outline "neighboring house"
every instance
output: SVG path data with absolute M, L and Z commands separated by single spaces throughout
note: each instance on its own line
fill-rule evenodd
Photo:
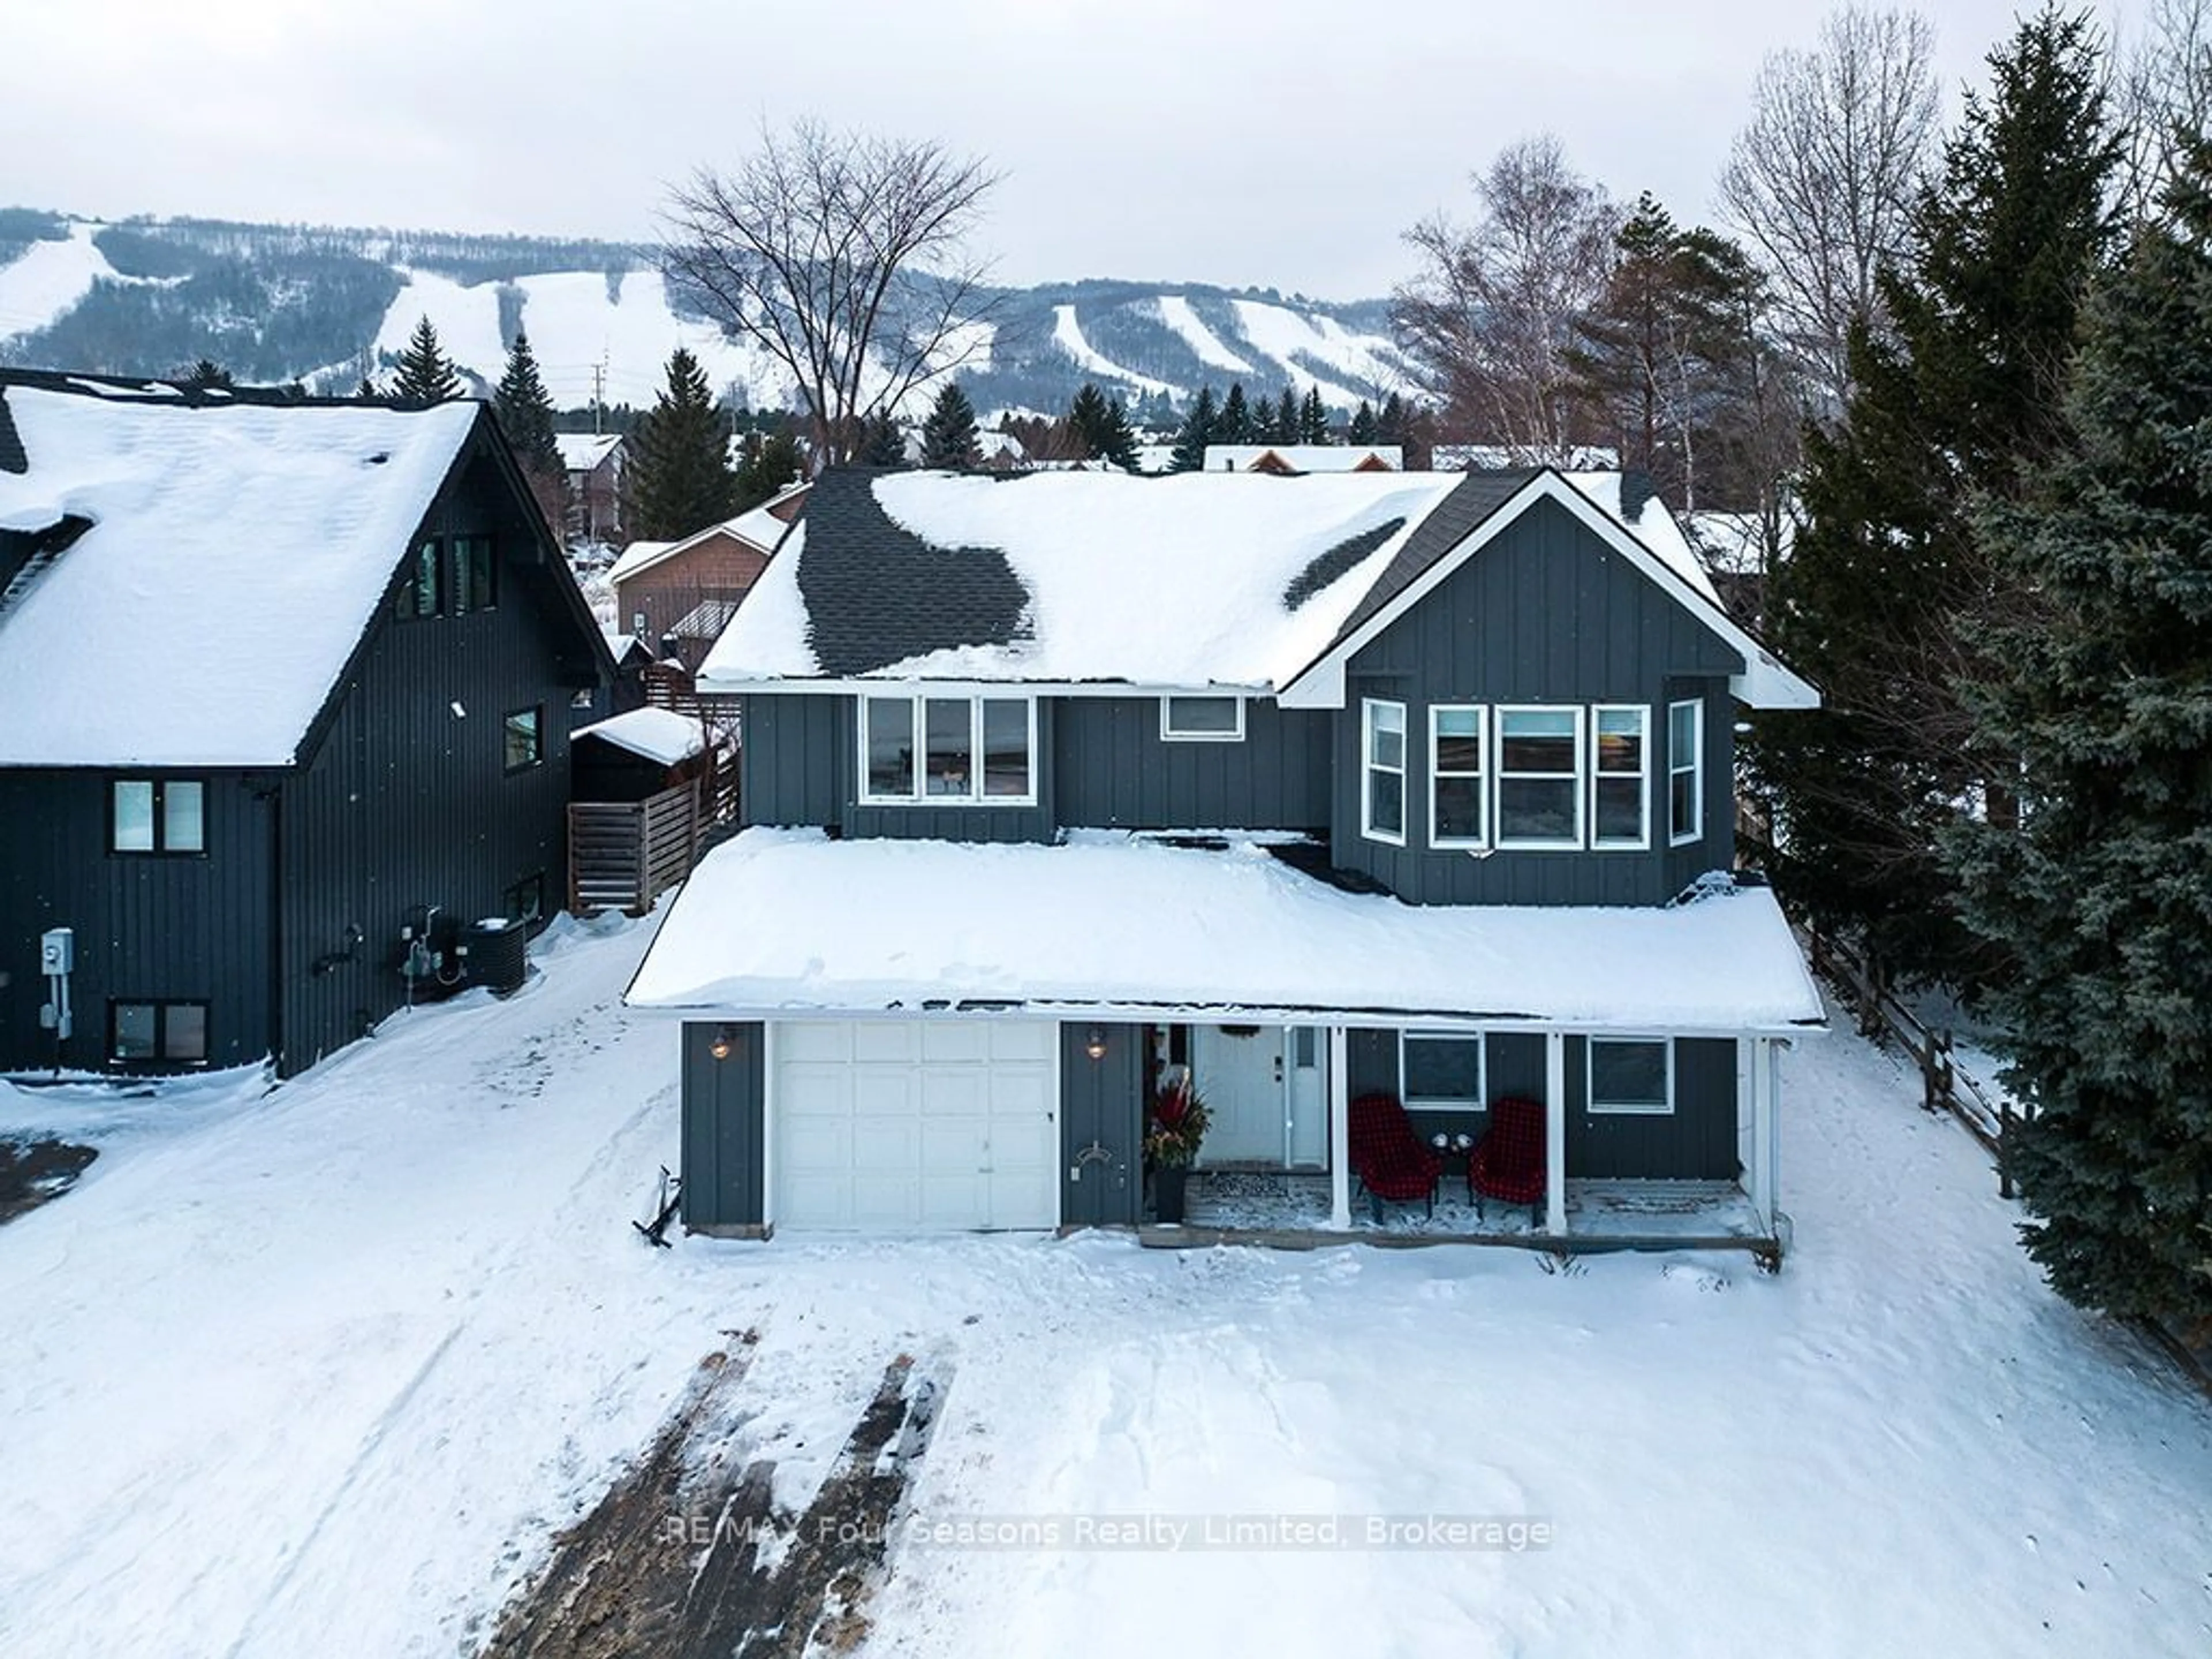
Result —
M 607 574 L 615 593 L 617 623 L 622 629 L 645 641 L 663 659 L 672 657 L 696 672 L 804 507 L 810 485 L 795 484 L 745 514 L 677 541 L 632 542 Z
M 559 901 L 571 729 L 609 713 L 607 649 L 486 405 L 457 401 L 416 411 L 0 371 L 0 1069 L 167 1070 L 271 1062 L 288 1075 L 351 1041 L 398 1007 L 465 981 L 464 928 L 495 917 L 532 922 Z M 40 1016 L 61 988 L 41 971 L 41 936 L 70 929 L 72 1033 L 61 1042 Z
M 1286 476 L 1317 473 L 1403 471 L 1403 447 L 1395 445 L 1209 444 L 1206 447 L 1204 467 L 1207 472 L 1231 471 L 1260 472 Z
M 1729 1206 L 1724 1230 L 1777 1243 L 1774 1047 L 1822 1021 L 1820 1001 L 1770 891 L 1732 882 L 1734 740 L 1738 707 L 1813 707 L 1818 695 L 1729 619 L 1664 509 L 1645 500 L 1628 524 L 1620 478 L 1531 471 L 1457 475 L 1382 473 L 1282 478 L 1048 474 L 1011 480 L 835 471 L 818 479 L 804 520 L 707 659 L 701 687 L 740 699 L 742 833 L 701 861 L 641 967 L 628 1000 L 680 1016 L 686 1224 L 702 1231 L 1030 1227 L 1139 1221 L 1142 1126 L 1168 1066 L 1189 1066 L 1213 1114 L 1202 1164 L 1321 1182 L 1327 1230 L 1352 1226 L 1349 1103 L 1372 1091 L 1404 1100 L 1423 1135 L 1475 1133 L 1501 1096 L 1540 1101 L 1550 1133 L 1542 1227 L 1565 1234 L 1571 1201 L 1596 1181 L 1665 1182 Z
M 622 436 L 611 434 L 559 434 L 555 437 L 568 483 L 568 533 L 571 539 L 586 543 L 617 544 L 623 539 L 623 489 L 625 448 Z

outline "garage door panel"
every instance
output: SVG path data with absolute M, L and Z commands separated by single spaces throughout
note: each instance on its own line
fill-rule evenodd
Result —
M 1040 1022 L 864 1021 L 778 1028 L 775 1088 L 776 1221 L 782 1227 L 896 1231 L 1052 1226 L 1057 1218 L 1056 1028 Z

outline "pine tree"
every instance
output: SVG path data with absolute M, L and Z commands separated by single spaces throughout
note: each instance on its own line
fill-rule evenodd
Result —
M 400 402 L 441 403 L 463 395 L 463 383 L 455 365 L 442 351 L 435 329 L 424 313 L 398 359 L 389 395 Z
M 1302 427 L 1299 401 L 1291 386 L 1286 384 L 1281 390 L 1271 422 L 1270 441 L 1287 445 L 1300 441 Z
M 1984 820 L 1959 826 L 1949 844 L 1968 921 L 1998 943 L 2011 967 L 1992 997 L 2012 1036 L 2014 1082 L 2040 1109 L 2008 1146 L 2033 1223 L 2027 1244 L 2061 1294 L 2080 1304 L 2172 1321 L 2192 1342 L 2212 1336 L 2212 143 L 2198 134 L 2166 196 L 2167 219 L 2141 228 L 2128 261 L 2089 303 L 2058 453 L 2024 504 L 1994 504 L 1980 520 L 1984 539 L 2034 598 L 1982 636 L 1995 675 L 1974 698 L 1983 744 L 2017 758 L 2024 808 L 2016 829 Z
M 494 406 L 502 432 L 526 470 L 538 475 L 560 476 L 562 467 L 555 431 L 553 409 L 525 331 L 517 329 L 502 375 L 495 393 Z
M 1254 422 L 1241 382 L 1235 382 L 1222 403 L 1215 424 L 1215 434 L 1211 441 L 1219 444 L 1243 444 L 1254 441 Z
M 1206 445 L 1219 441 L 1216 435 L 1219 417 L 1212 389 L 1210 385 L 1201 386 L 1179 431 L 1170 459 L 1169 471 L 1185 472 L 1204 470 Z
M 1409 416 L 1401 394 L 1394 391 L 1387 396 L 1376 417 L 1375 441 L 1382 446 L 1407 444 L 1411 437 Z
M 948 382 L 941 390 L 922 428 L 921 466 L 934 470 L 964 470 L 978 465 L 981 460 L 975 414 L 970 400 L 956 382 Z
M 2047 11 L 2027 21 L 1991 58 L 1993 91 L 1972 95 L 1917 216 L 1916 275 L 1885 274 L 1882 288 L 1894 342 L 1857 330 L 1850 365 L 1855 389 L 1842 432 L 1809 434 L 1802 496 L 1808 521 L 1769 586 L 1770 636 L 1781 656 L 1825 690 L 1821 710 L 1760 714 L 1747 757 L 1779 831 L 1772 874 L 1785 900 L 1819 925 L 1859 937 L 1895 973 L 1968 988 L 2006 967 L 1964 930 L 1936 843 L 1971 801 L 2000 822 L 2010 818 L 2014 756 L 1978 744 L 1964 700 L 1968 659 L 1963 630 L 2021 599 L 2017 576 L 1991 565 L 1971 531 L 1975 498 L 2013 499 L 2050 447 L 2060 376 L 2074 341 L 2081 291 L 2106 258 L 2112 228 L 2106 189 L 2118 154 L 2104 118 L 2097 46 L 2087 21 Z
M 638 422 L 630 441 L 631 457 L 624 478 L 629 501 L 625 519 L 631 535 L 644 539 L 677 539 L 727 520 L 738 512 L 736 480 L 728 463 L 726 423 L 715 404 L 703 370 L 688 351 L 678 347 L 668 361 L 666 386 Z
M 887 469 L 904 468 L 908 464 L 904 434 L 891 416 L 879 413 L 865 420 L 863 438 L 855 458 L 859 465 Z
M 1331 441 L 1328 411 L 1316 386 L 1310 388 L 1299 408 L 1298 424 L 1298 442 L 1314 445 L 1326 445 Z
M 1134 435 L 1124 404 L 1119 398 L 1109 399 L 1095 384 L 1086 383 L 1073 400 L 1066 420 L 1090 459 L 1100 459 L 1133 472 L 1138 465 Z
M 198 389 L 211 389 L 229 390 L 234 388 L 234 378 L 228 371 L 211 359 L 202 357 L 196 362 L 182 379 L 185 386 Z
M 796 434 L 787 428 L 750 434 L 736 472 L 737 490 L 733 512 L 742 514 L 770 500 L 807 476 L 806 459 Z
M 1347 431 L 1347 441 L 1355 446 L 1367 446 L 1376 444 L 1378 436 L 1376 414 L 1369 401 L 1364 398 L 1358 404 L 1351 419 Z

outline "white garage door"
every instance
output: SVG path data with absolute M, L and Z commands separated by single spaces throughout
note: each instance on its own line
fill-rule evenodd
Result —
M 1049 1022 L 939 1021 L 789 1022 L 775 1025 L 769 1109 L 774 1138 L 774 1219 L 776 1228 L 902 1231 L 1052 1227 L 1059 1218 L 1056 1028 Z

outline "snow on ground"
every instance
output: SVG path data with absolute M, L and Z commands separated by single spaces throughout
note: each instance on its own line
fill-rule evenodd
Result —
M 37 240 L 19 257 L 0 266 L 0 341 L 44 328 L 81 301 L 97 279 L 122 280 L 92 239 L 105 227 L 95 223 L 72 222 L 67 240 Z
M 1184 340 L 1204 365 L 1234 374 L 1250 374 L 1256 373 L 1253 366 L 1228 346 L 1207 326 L 1184 295 L 1162 295 L 1155 302 L 1160 320 Z
M 427 316 L 436 332 L 441 349 L 450 359 L 495 386 L 503 371 L 507 345 L 499 329 L 498 283 L 463 284 L 450 277 L 422 270 L 402 269 L 405 283 L 385 315 L 372 348 L 376 354 L 403 354 L 421 320 Z
M 1143 393 L 1174 393 L 1176 388 L 1119 366 L 1093 349 L 1081 332 L 1073 303 L 1061 303 L 1054 306 L 1054 343 L 1085 372 L 1130 386 Z
M 479 994 L 410 1016 L 264 1098 L 252 1079 L 214 1079 L 170 1099 L 0 1090 L 0 1127 L 57 1129 L 102 1149 L 78 1190 L 0 1231 L 0 1403 L 10 1503 L 0 1507 L 0 1652 L 63 1656 L 473 1653 L 508 1592 L 650 1435 L 702 1354 L 757 1328 L 755 1434 L 780 1456 L 779 1494 L 804 1498 L 895 1352 L 915 1353 L 951 1385 L 913 1495 L 915 1522 L 1153 1515 L 1192 1528 L 1185 1547 L 936 1549 L 902 1531 L 866 1652 L 887 1655 L 1261 1653 L 2178 1654 L 2212 1650 L 2212 1408 L 2132 1339 L 2069 1310 L 2039 1283 L 1981 1152 L 1952 1123 L 1919 1113 L 1913 1076 L 1847 1035 L 1808 1042 L 1784 1065 L 1784 1182 L 1797 1248 L 1778 1279 L 1730 1255 L 1552 1259 L 1510 1249 L 1149 1252 L 1117 1236 L 640 1245 L 627 1225 L 677 1142 L 673 1031 L 618 1007 L 646 927 L 561 924 L 535 950 L 543 974 L 505 1004 Z M 1200 1552 L 1206 1516 L 1447 1515 L 1547 1522 L 1548 1548 Z
M 1353 380 L 1388 388 L 1404 379 L 1401 367 L 1374 349 L 1384 342 L 1355 334 L 1327 316 L 1307 317 L 1280 306 L 1240 299 L 1231 301 L 1245 338 L 1255 349 L 1282 364 L 1295 383 L 1310 382 L 1318 386 L 1324 403 L 1334 408 L 1352 410 L 1363 395 L 1317 375 L 1314 364 L 1325 365 Z

